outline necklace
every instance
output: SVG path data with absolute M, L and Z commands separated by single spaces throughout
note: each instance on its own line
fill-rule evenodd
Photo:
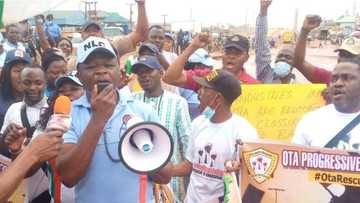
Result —
M 163 90 L 160 96 L 159 101 L 155 110 L 157 110 L 157 113 L 159 117 L 160 115 L 160 105 L 162 104 L 163 94 L 164 96 L 164 92 Z M 145 94 L 144 92 L 143 102 L 146 103 L 146 98 L 150 101 L 150 98 L 152 97 L 146 97 Z M 154 105 L 153 108 L 155 108 Z

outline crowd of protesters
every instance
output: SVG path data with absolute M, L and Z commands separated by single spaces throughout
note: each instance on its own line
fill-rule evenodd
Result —
M 338 49 L 334 50 L 339 56 L 333 71 L 319 67 L 306 59 L 307 40 L 310 32 L 320 26 L 321 18 L 316 15 L 306 16 L 295 45 L 287 45 L 280 48 L 273 60 L 271 52 L 272 43 L 268 41 L 268 16 L 272 0 L 260 0 L 260 10 L 256 22 L 256 29 L 253 44 L 246 36 L 234 35 L 227 38 L 222 46 L 222 66 L 218 67 L 217 62 L 209 55 L 210 33 L 198 33 L 193 35 L 187 31 L 180 30 L 176 35 L 160 26 L 149 26 L 145 5 L 145 1 L 137 1 L 138 16 L 135 30 L 123 37 L 116 37 L 110 42 L 104 35 L 101 25 L 94 21 L 89 21 L 82 26 L 81 35 L 83 41 L 75 49 L 70 39 L 63 36 L 60 28 L 54 21 L 54 16 L 36 16 L 34 34 L 29 33 L 30 26 L 27 20 L 6 27 L 6 40 L 1 43 L 0 68 L 0 154 L 13 160 L 6 171 L 0 173 L 0 202 L 5 201 L 25 178 L 26 183 L 25 202 L 34 203 L 46 203 L 55 201 L 53 176 L 56 171 L 61 182 L 61 203 L 138 202 L 140 180 L 139 175 L 127 169 L 118 155 L 118 145 L 125 131 L 122 124 L 126 116 L 137 116 L 145 120 L 159 123 L 170 132 L 174 145 L 172 160 L 159 170 L 148 175 L 145 199 L 148 203 L 168 195 L 176 202 L 201 203 L 217 199 L 222 200 L 224 188 L 221 173 L 240 169 L 235 167 L 224 167 L 225 161 L 233 158 L 236 143 L 240 140 L 244 142 L 259 139 L 258 131 L 242 116 L 231 112 L 231 105 L 242 93 L 241 84 L 290 84 L 299 83 L 292 70 L 296 69 L 312 83 L 322 83 L 327 85 L 325 98 L 327 105 L 305 115 L 296 128 L 292 142 L 311 146 L 337 148 L 345 150 L 360 150 L 360 127 L 356 124 L 348 133 L 341 136 L 337 142 L 328 143 L 337 133 L 359 116 L 360 108 L 360 36 L 349 36 Z M 67 96 L 72 102 L 70 129 L 50 130 L 46 127 L 58 96 Z M 249 59 L 252 43 L 255 51 L 256 75 L 250 75 L 245 64 Z M 358 202 L 358 196 L 339 195 L 343 202 Z M 163 190 L 155 194 L 152 188 L 160 185 Z M 106 87 L 100 91 L 99 83 L 107 83 Z M 49 164 L 51 159 L 56 160 L 56 165 Z M 137 83 L 141 91 L 134 90 Z

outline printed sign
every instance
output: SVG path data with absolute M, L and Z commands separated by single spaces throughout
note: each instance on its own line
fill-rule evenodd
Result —
M 232 107 L 232 111 L 246 118 L 257 130 L 260 136 L 267 139 L 287 141 L 291 140 L 294 130 L 298 122 L 304 114 L 324 105 L 324 101 L 321 95 L 322 90 L 325 88 L 325 85 L 319 84 L 299 84 L 289 85 L 267 84 L 262 85 L 242 85 L 242 94 L 235 102 Z
M 242 147 L 241 160 L 242 158 L 241 183 L 242 203 L 299 203 L 303 202 L 310 203 L 352 203 L 359 202 L 360 194 L 360 154 L 354 152 L 350 152 L 339 150 L 307 147 L 298 145 L 260 141 L 251 143 L 244 143 Z

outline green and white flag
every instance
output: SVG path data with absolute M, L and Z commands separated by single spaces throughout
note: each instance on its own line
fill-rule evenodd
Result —
M 34 16 L 48 11 L 54 9 L 62 4 L 66 2 L 72 1 L 72 2 L 77 0 L 0 0 L 0 27 L 3 27 L 10 24 L 19 22 L 23 20 Z

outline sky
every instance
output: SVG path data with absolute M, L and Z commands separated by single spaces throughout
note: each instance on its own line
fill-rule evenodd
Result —
M 146 0 L 146 6 L 150 23 L 159 23 L 163 22 L 163 15 L 166 15 L 166 22 L 177 24 L 188 22 L 192 19 L 198 24 L 205 26 L 209 25 L 226 24 L 240 25 L 245 24 L 255 25 L 255 19 L 259 12 L 260 0 L 171 0 Z M 357 11 L 360 12 L 360 0 L 273 0 L 272 4 L 269 9 L 269 23 L 270 27 L 276 27 L 293 28 L 295 20 L 295 11 L 297 7 L 299 10 L 298 27 L 302 24 L 303 17 L 307 14 L 318 14 L 327 19 L 335 19 L 343 14 L 347 11 L 351 14 L 353 13 L 354 2 L 356 2 Z M 98 9 L 102 10 L 118 12 L 121 16 L 129 17 L 129 3 L 133 3 L 136 1 L 128 0 L 98 0 Z M 60 10 L 84 10 L 84 3 L 78 0 L 69 0 L 65 3 L 56 9 Z M 136 9 L 134 9 L 134 18 L 136 18 Z

